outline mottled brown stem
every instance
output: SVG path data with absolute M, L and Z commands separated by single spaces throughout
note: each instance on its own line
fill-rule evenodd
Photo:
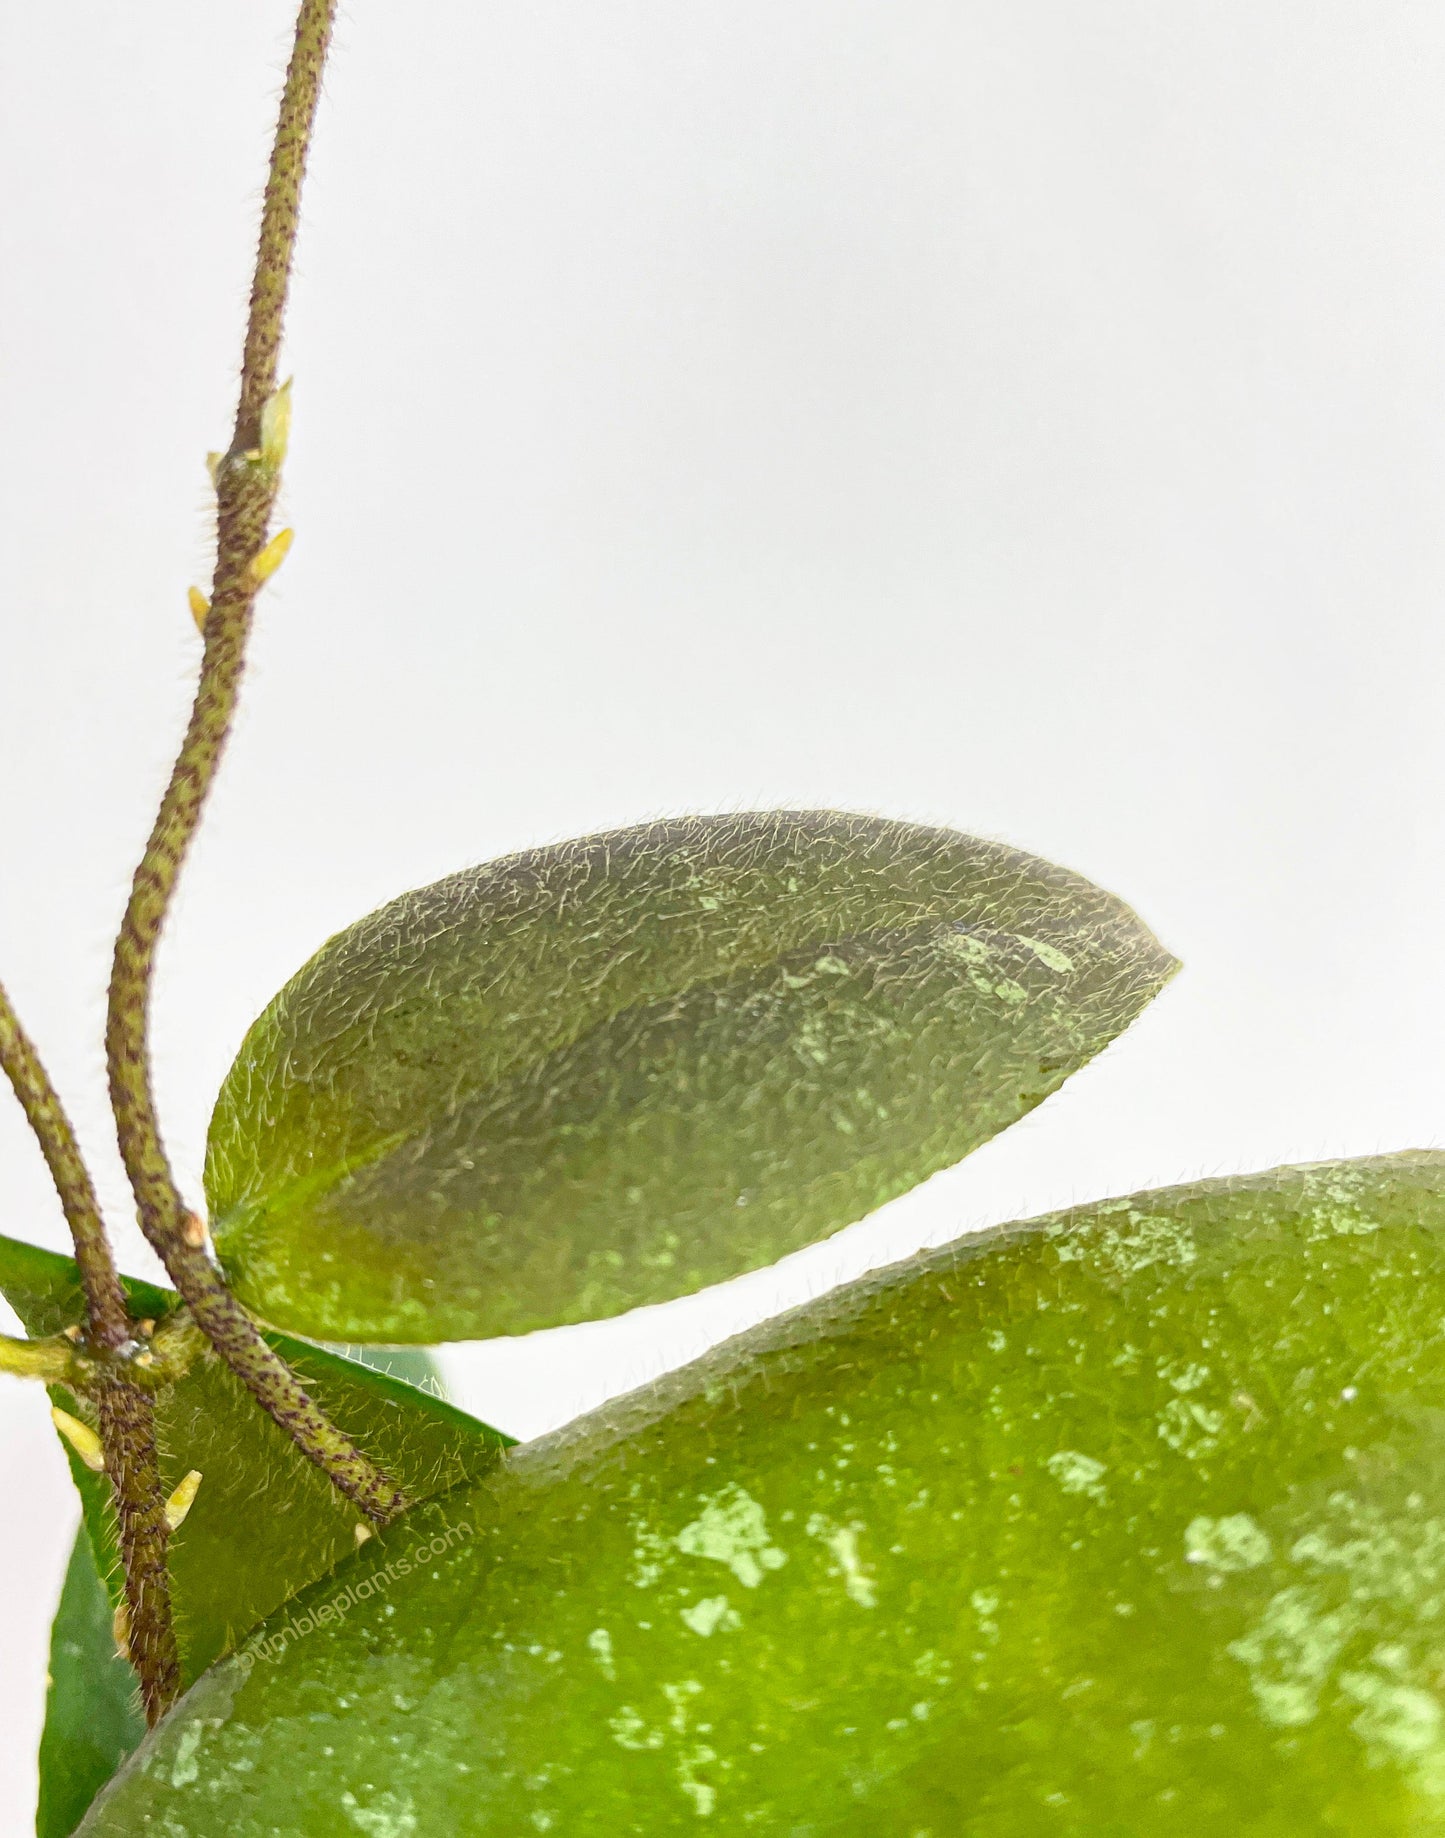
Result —
M 25 1033 L 6 992 L 0 986 L 0 1061 L 46 1160 L 70 1229 L 87 1304 L 89 1335 L 97 1345 L 114 1350 L 131 1340 L 131 1329 L 124 1293 L 115 1267 L 95 1193 L 67 1115 L 29 1037 Z
M 119 1546 L 123 1564 L 127 1611 L 127 1652 L 140 1682 L 147 1723 L 154 1726 L 180 1692 L 179 1660 L 171 1616 L 167 1554 L 168 1530 L 157 1457 L 153 1398 L 125 1381 L 102 1384 L 95 1395 L 102 1445 L 116 1509 Z
M 179 1690 L 179 1664 L 165 1559 L 168 1533 L 159 1478 L 152 1402 L 117 1369 L 133 1341 L 132 1325 L 93 1186 L 67 1114 L 5 991 L 0 987 L 0 1061 L 45 1156 L 72 1235 L 87 1308 L 87 1349 L 72 1349 L 72 1370 L 47 1376 L 79 1382 L 77 1364 L 92 1351 L 112 1356 L 112 1372 L 96 1393 L 106 1465 L 116 1506 L 131 1628 L 131 1652 L 149 1722 L 158 1721 Z M 19 1345 L 31 1344 L 31 1359 L 61 1358 L 57 1342 L 13 1343 L 10 1370 L 15 1371 Z
M 231 726 L 260 576 L 253 566 L 265 545 L 279 480 L 280 453 L 265 438 L 265 412 L 276 390 L 277 364 L 305 164 L 336 0 L 303 0 L 281 105 L 266 191 L 244 351 L 239 403 L 231 447 L 215 466 L 218 530 L 216 563 L 200 679 L 186 735 L 134 883 L 115 949 L 109 996 L 106 1043 L 110 1090 L 121 1153 L 134 1191 L 142 1228 L 212 1344 L 299 1448 L 370 1518 L 383 1524 L 407 1504 L 400 1490 L 314 1404 L 287 1365 L 271 1350 L 212 1264 L 179 1192 L 161 1137 L 151 1083 L 148 1011 L 158 942 L 183 861 L 198 825 Z

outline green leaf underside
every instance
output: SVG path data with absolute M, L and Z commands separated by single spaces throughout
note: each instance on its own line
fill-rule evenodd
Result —
M 145 1724 L 131 1667 L 116 1653 L 112 1628 L 112 1604 L 98 1571 L 84 1524 L 77 1531 L 52 1632 L 45 1722 L 39 1750 L 39 1797 L 36 1827 L 37 1838 L 69 1838 L 96 1794 L 144 1736 Z
M 423 1508 L 298 1601 L 195 1688 L 94 1807 L 87 1834 L 185 1833 L 187 1838 L 342 1838 L 342 1834 L 612 1837 L 716 1830 L 836 1838 L 972 1837 L 1293 1838 L 1312 1832 L 1407 1838 L 1445 1829 L 1445 1155 L 1418 1154 L 1296 1169 L 1136 1196 L 981 1235 L 867 1278 L 721 1347 L 697 1364 L 511 1455 L 481 1485 Z
M 211 1120 L 206 1182 L 218 1251 L 239 1294 L 269 1320 L 321 1338 L 425 1342 L 503 1334 L 614 1314 L 755 1269 L 836 1230 L 966 1154 L 1030 1109 L 1123 1029 L 1174 971 L 1174 963 L 1126 906 L 1078 877 L 1011 849 L 944 831 L 833 813 L 804 812 L 676 820 L 517 855 L 403 897 L 329 942 L 250 1030 Z
M 204 1478 L 184 1524 L 170 1541 L 169 1558 L 183 1677 L 192 1680 L 274 1609 L 354 1550 L 357 1514 L 265 1414 L 224 1365 L 207 1350 L 180 1381 L 157 1395 L 157 1427 L 162 1483 L 170 1491 L 193 1468 Z M 510 1440 L 449 1405 L 427 1388 L 273 1332 L 266 1337 L 297 1371 L 311 1396 L 417 1499 L 438 1495 L 486 1471 Z M 0 1237 L 0 1289 L 31 1335 L 52 1334 L 84 1316 L 74 1260 Z M 98 1563 L 113 1603 L 119 1601 L 122 1585 L 108 1481 L 85 1467 L 65 1444 Z M 133 1313 L 162 1320 L 177 1303 L 173 1292 L 126 1280 Z M 87 1416 L 83 1403 L 58 1386 L 51 1396 L 74 1415 Z

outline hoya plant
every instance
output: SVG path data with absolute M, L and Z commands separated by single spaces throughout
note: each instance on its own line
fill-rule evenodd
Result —
M 255 1020 L 214 1103 L 201 1197 L 181 1191 L 155 1110 L 148 1013 L 158 939 L 231 724 L 254 606 L 290 539 L 271 529 L 291 406 L 277 363 L 303 171 L 332 20 L 333 0 L 303 0 L 271 160 L 232 440 L 211 462 L 218 540 L 194 710 L 116 941 L 105 1042 L 115 1128 L 140 1220 L 172 1287 L 123 1279 L 70 1125 L 32 1044 L 0 994 L 0 1059 L 55 1178 L 75 1255 L 0 1240 L 0 1286 L 26 1333 L 0 1343 L 0 1368 L 44 1383 L 84 1509 L 55 1623 L 41 1764 L 39 1838 L 424 1838 L 756 1832 L 764 1838 L 904 1838 L 1445 1833 L 1445 1156 L 1408 1152 L 1139 1193 L 973 1236 L 838 1288 L 522 1448 L 438 1397 L 418 1348 L 608 1317 L 758 1268 L 834 1232 L 964 1156 L 1031 1109 L 1126 1028 L 1178 967 L 1129 908 L 1069 870 L 951 831 L 822 810 L 679 818 L 510 856 L 403 895 L 327 942 Z

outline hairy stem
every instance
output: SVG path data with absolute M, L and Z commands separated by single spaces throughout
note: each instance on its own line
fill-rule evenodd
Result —
M 256 594 L 263 576 L 254 565 L 264 548 L 279 481 L 280 445 L 267 437 L 266 411 L 276 392 L 277 365 L 304 169 L 337 0 L 302 0 L 271 160 L 245 342 L 239 402 L 231 447 L 215 466 L 218 534 L 217 555 L 200 680 L 185 738 L 133 886 L 115 948 L 107 1017 L 107 1065 L 120 1149 L 137 1201 L 141 1225 L 213 1346 L 292 1439 L 366 1515 L 383 1524 L 407 1504 L 401 1492 L 313 1403 L 287 1365 L 272 1351 L 213 1266 L 180 1194 L 160 1133 L 150 1075 L 149 1008 L 158 941 L 184 858 L 196 830 L 232 724 Z
M 6 992 L 0 986 L 0 1061 L 43 1153 L 69 1225 L 86 1300 L 90 1336 L 96 1344 L 115 1351 L 132 1338 L 125 1297 L 111 1253 L 95 1192 L 67 1115 L 29 1037 L 25 1034 Z
M 124 1381 L 103 1384 L 96 1395 L 102 1445 L 116 1509 L 127 1606 L 127 1651 L 139 1679 L 148 1724 L 154 1725 L 174 1701 L 180 1686 L 179 1658 L 171 1619 L 167 1550 L 168 1532 L 156 1448 L 154 1402 L 150 1396 Z
M 117 1370 L 98 1392 L 102 1442 L 118 1519 L 132 1632 L 131 1651 L 149 1721 L 156 1722 L 179 1690 L 179 1664 L 165 1560 L 168 1532 L 159 1480 L 153 1409 L 150 1399 Z M 43 1152 L 70 1228 L 87 1305 L 87 1338 L 90 1348 L 118 1356 L 131 1347 L 132 1331 L 124 1292 L 114 1263 L 95 1192 L 67 1114 L 5 991 L 0 987 L 0 1061 Z M 17 1371 L 22 1347 L 29 1346 L 31 1362 L 63 1359 L 58 1342 L 11 1343 L 6 1370 Z M 82 1352 L 72 1346 L 67 1373 L 33 1371 L 33 1375 L 76 1382 Z

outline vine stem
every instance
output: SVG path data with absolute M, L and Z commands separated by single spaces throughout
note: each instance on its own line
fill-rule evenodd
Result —
M 161 1137 L 151 1079 L 149 1012 L 158 942 L 183 861 L 194 836 L 232 724 L 256 596 L 266 571 L 263 557 L 284 451 L 284 418 L 267 416 L 277 399 L 277 366 L 304 173 L 337 0 L 302 0 L 271 158 L 245 339 L 238 407 L 230 449 L 216 461 L 217 553 L 200 678 L 187 730 L 134 883 L 115 946 L 107 1012 L 107 1070 L 120 1150 L 134 1192 L 142 1229 L 216 1350 L 295 1444 L 372 1520 L 383 1525 L 408 1504 L 402 1492 L 317 1406 L 241 1307 L 206 1253 L 203 1229 L 185 1207 Z
M 0 986 L 0 1061 L 45 1157 L 71 1231 L 86 1302 L 88 1351 L 111 1355 L 94 1390 L 106 1466 L 116 1510 L 130 1629 L 129 1653 L 139 1680 L 148 1723 L 156 1723 L 179 1693 L 180 1671 L 166 1563 L 168 1531 L 160 1482 L 153 1399 L 126 1378 L 123 1356 L 132 1346 L 132 1325 L 92 1182 L 64 1107 L 6 992 Z M 6 1370 L 17 1371 L 21 1346 L 31 1344 L 32 1375 L 56 1380 L 79 1375 L 40 1371 L 34 1362 L 61 1356 L 53 1343 L 10 1343 Z
M 131 1339 L 131 1327 L 125 1296 L 112 1256 L 96 1196 L 67 1115 L 34 1046 L 21 1025 L 7 992 L 0 986 L 0 1061 L 46 1160 L 71 1233 L 87 1306 L 89 1334 L 95 1343 L 114 1352 Z
M 172 1613 L 167 1555 L 169 1529 L 165 1514 L 166 1495 L 160 1479 L 153 1397 L 130 1383 L 117 1379 L 102 1385 L 95 1394 L 105 1466 L 115 1504 L 125 1579 L 128 1616 L 127 1655 L 139 1678 L 148 1725 L 154 1726 L 177 1697 L 180 1687 L 180 1666 Z

